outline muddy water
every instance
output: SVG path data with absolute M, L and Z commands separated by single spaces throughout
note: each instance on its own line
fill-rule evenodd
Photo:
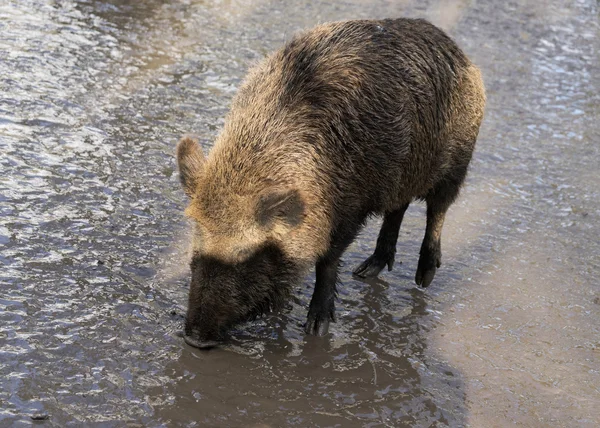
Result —
M 0 426 L 28 425 L 32 415 L 46 417 L 45 426 L 93 424 L 104 426 L 292 426 L 598 426 L 600 422 L 600 177 L 598 171 L 600 131 L 600 45 L 597 4 L 594 0 L 498 2 L 488 0 L 296 2 L 272 1 L 21 1 L 0 3 Z M 205 353 L 184 345 L 177 335 L 186 300 L 186 225 L 181 213 L 186 200 L 179 187 L 172 154 L 181 133 L 194 131 L 208 150 L 222 122 L 228 104 L 247 67 L 299 29 L 329 20 L 401 15 L 427 17 L 447 29 L 483 70 L 490 102 L 467 185 L 447 219 L 444 234 L 444 264 L 427 292 L 412 287 L 424 222 L 423 207 L 410 207 L 400 238 L 396 269 L 367 284 L 351 278 L 350 270 L 372 252 L 379 222 L 372 222 L 344 258 L 336 324 L 327 338 L 305 337 L 302 331 L 313 279 L 307 278 L 284 313 L 240 327 L 228 346 Z

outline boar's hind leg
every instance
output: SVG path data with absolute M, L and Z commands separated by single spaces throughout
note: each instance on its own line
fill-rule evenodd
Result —
M 353 271 L 354 275 L 363 278 L 375 278 L 387 264 L 388 271 L 391 271 L 394 263 L 396 251 L 396 245 L 400 228 L 405 212 L 410 204 L 407 203 L 399 209 L 389 212 L 385 214 L 383 222 L 377 241 L 375 252 Z
M 449 207 L 454 201 L 458 195 L 461 186 L 467 171 L 467 165 L 456 168 L 454 172 L 433 188 L 426 197 L 427 207 L 427 223 L 425 236 L 420 251 L 420 255 L 415 280 L 416 284 L 425 287 L 430 285 L 435 275 L 436 271 L 441 265 L 441 233 L 446 213 Z

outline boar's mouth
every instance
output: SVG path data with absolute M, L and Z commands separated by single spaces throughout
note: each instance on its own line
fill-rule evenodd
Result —
M 183 336 L 185 343 L 191 346 L 201 349 L 210 349 L 216 347 L 221 343 L 215 340 L 200 340 L 190 336 L 184 334 Z
M 210 349 L 218 346 L 226 341 L 225 332 L 223 329 L 213 330 L 209 333 L 204 331 L 204 335 L 201 330 L 190 324 L 186 318 L 184 329 L 178 334 L 184 339 L 185 343 L 193 347 L 201 349 Z

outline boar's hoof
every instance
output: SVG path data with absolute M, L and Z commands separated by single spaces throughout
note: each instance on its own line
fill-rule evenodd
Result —
M 309 319 L 305 326 L 305 333 L 311 335 L 320 336 L 325 336 L 328 332 L 330 320 L 326 318 L 323 319 Z
M 309 310 L 308 318 L 305 327 L 305 333 L 310 335 L 321 336 L 325 336 L 328 332 L 330 321 L 334 321 L 333 314 L 329 311 L 315 311 Z
M 394 254 L 382 256 L 375 253 L 369 257 L 360 265 L 353 271 L 353 274 L 361 278 L 375 278 L 384 268 L 387 264 L 388 271 L 391 271 L 393 267 L 395 256 Z
M 415 279 L 416 284 L 424 288 L 429 286 L 433 280 L 437 269 L 441 264 L 439 257 L 430 257 L 422 255 L 419 260 L 418 267 L 416 274 Z
M 187 335 L 183 336 L 185 343 L 186 343 L 191 346 L 201 349 L 210 349 L 215 347 L 219 345 L 219 342 L 212 340 L 199 340 Z

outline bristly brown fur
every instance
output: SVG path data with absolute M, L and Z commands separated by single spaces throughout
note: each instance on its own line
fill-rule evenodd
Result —
M 357 234 L 369 214 L 381 214 L 386 216 L 376 251 L 360 272 L 371 275 L 387 263 L 391 268 L 397 233 L 406 206 L 415 198 L 428 202 L 428 225 L 416 279 L 420 285 L 428 286 L 442 257 L 439 243 L 444 214 L 457 195 L 466 174 L 484 112 L 485 91 L 479 70 L 444 32 L 424 20 L 392 19 L 377 21 L 351 21 L 324 24 L 297 36 L 250 71 L 233 102 L 223 130 L 206 160 L 190 149 L 190 139 L 182 140 L 177 153 L 192 153 L 192 157 L 178 156 L 183 184 L 193 200 L 186 213 L 197 223 L 196 254 L 233 265 L 240 263 L 267 243 L 276 246 L 289 263 L 296 264 L 300 273 L 312 264 L 317 264 L 317 284 L 313 300 L 326 300 L 310 306 L 309 327 L 319 334 L 319 320 L 332 311 L 334 286 L 320 284 L 320 275 L 326 283 L 338 274 L 329 269 Z M 287 287 L 297 278 L 284 278 L 281 285 Z M 266 201 L 276 209 L 260 206 Z M 311 324 L 311 312 L 317 321 Z M 271 286 L 280 287 L 275 279 Z M 264 212 L 274 217 L 265 219 Z

